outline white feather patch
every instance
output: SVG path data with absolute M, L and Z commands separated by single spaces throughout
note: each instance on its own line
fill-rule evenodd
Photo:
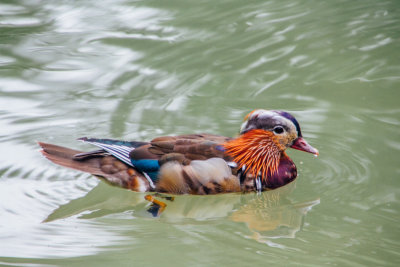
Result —
M 82 140 L 83 142 L 91 144 L 101 148 L 108 152 L 112 155 L 130 166 L 134 167 L 130 159 L 130 152 L 136 148 L 120 145 L 106 144 L 98 142 L 92 141 L 88 141 Z

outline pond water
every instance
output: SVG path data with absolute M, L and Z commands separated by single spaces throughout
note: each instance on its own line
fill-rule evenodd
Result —
M 19 266 L 106 266 L 115 265 L 150 266 L 267 266 L 400 266 L 400 261 L 400 163 L 400 2 L 395 0 L 331 1 L 310 0 L 272 1 L 131 1 L 125 0 L 75 1 L 4 0 L 0 4 L 0 172 L 0 265 Z M 129 140 L 149 140 L 157 136 L 200 132 L 236 136 L 244 115 L 256 108 L 289 110 L 299 120 L 306 139 L 321 152 L 319 157 L 293 150 L 287 151 L 298 167 L 299 176 L 295 184 L 260 194 L 229 194 L 214 196 L 177 196 L 158 219 L 147 213 L 148 205 L 141 194 L 110 186 L 92 176 L 56 166 L 41 156 L 36 140 L 87 150 L 93 148 L 75 141 L 82 136 L 117 138 Z

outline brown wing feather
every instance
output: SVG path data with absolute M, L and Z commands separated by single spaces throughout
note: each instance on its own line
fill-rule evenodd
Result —
M 146 144 L 146 145 L 141 146 L 131 151 L 130 156 L 131 158 L 138 159 L 159 159 L 160 155 L 154 153 L 150 150 L 148 149 L 152 146 L 150 144 Z
M 203 160 L 215 157 L 224 158 L 224 152 L 216 148 L 217 146 L 222 144 L 226 142 L 231 139 L 227 137 L 215 135 L 205 134 L 194 134 L 192 135 L 168 136 L 159 137 L 154 139 L 150 143 L 151 145 L 148 149 L 151 153 L 160 157 L 167 159 L 164 155 L 172 154 L 180 154 L 184 159 L 188 161 L 193 160 Z M 170 160 L 175 160 L 173 156 Z

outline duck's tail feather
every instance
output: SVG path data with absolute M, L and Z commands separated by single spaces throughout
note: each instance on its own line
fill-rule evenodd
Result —
M 41 152 L 46 158 L 55 163 L 64 167 L 70 168 L 90 173 L 94 175 L 102 175 L 105 173 L 101 171 L 99 158 L 93 157 L 84 161 L 79 161 L 74 159 L 76 155 L 79 155 L 83 153 L 82 151 L 75 150 L 55 145 L 41 142 L 37 142 L 42 149 Z
M 41 153 L 48 159 L 54 163 L 65 167 L 89 173 L 93 175 L 97 176 L 114 185 L 133 190 L 143 192 L 151 190 L 148 180 L 142 174 L 116 158 L 107 154 L 109 153 L 100 153 L 100 151 L 88 152 L 88 153 L 42 142 L 38 142 L 39 146 L 42 148 Z

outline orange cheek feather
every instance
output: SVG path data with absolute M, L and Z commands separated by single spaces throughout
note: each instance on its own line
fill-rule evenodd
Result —
M 246 170 L 256 177 L 260 175 L 263 180 L 267 179 L 268 174 L 272 175 L 277 171 L 280 157 L 282 149 L 281 149 L 278 141 L 275 136 L 271 132 L 259 129 L 255 129 L 243 134 L 239 137 L 224 144 L 227 154 L 233 157 L 234 161 L 238 163 L 240 169 L 246 164 Z

